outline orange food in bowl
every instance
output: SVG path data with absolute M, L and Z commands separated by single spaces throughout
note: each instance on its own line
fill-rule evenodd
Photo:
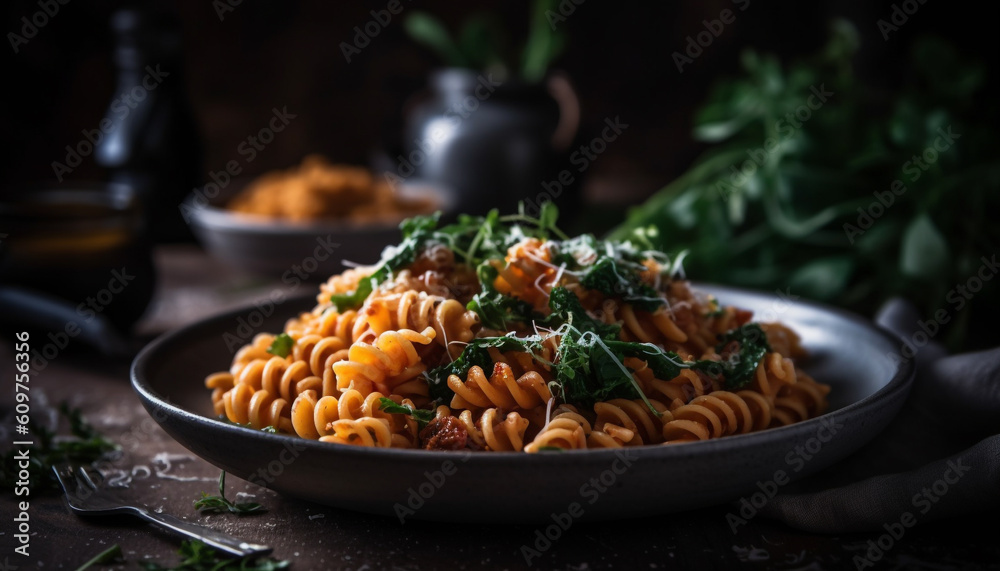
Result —
M 400 194 L 386 181 L 377 180 L 367 169 L 348 165 L 331 164 L 320 155 L 308 155 L 300 165 L 283 171 L 274 171 L 258 177 L 228 203 L 227 208 L 235 212 L 273 217 L 294 221 L 312 221 L 326 219 L 342 219 L 365 223 L 374 222 L 394 222 L 406 217 L 433 211 L 437 205 L 428 197 L 411 197 Z

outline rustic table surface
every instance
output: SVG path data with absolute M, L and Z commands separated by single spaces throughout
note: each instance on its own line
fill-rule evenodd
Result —
M 755 518 L 734 532 L 725 518 L 733 506 L 720 506 L 687 513 L 619 522 L 576 523 L 548 545 L 538 539 L 539 526 L 426 524 L 365 515 L 297 501 L 230 476 L 226 493 L 262 503 L 268 512 L 258 515 L 199 515 L 191 505 L 201 492 L 216 493 L 219 470 L 173 441 L 150 418 L 129 386 L 127 362 L 114 363 L 83 348 L 70 346 L 31 379 L 32 412 L 38 422 L 61 401 L 80 408 L 95 427 L 122 446 L 121 453 L 101 465 L 107 479 L 127 488 L 123 493 L 160 511 L 201 523 L 245 539 L 274 546 L 274 558 L 292 560 L 292 569 L 516 569 L 529 567 L 523 547 L 545 548 L 531 558 L 531 567 L 550 569 L 585 569 L 730 568 L 740 565 L 788 570 L 857 568 L 856 556 L 864 557 L 881 534 L 819 535 L 798 531 L 778 522 Z M 29 557 L 14 552 L 18 501 L 7 489 L 0 496 L 3 517 L 0 529 L 0 569 L 72 569 L 115 544 L 121 547 L 126 563 L 98 568 L 136 568 L 139 562 L 154 561 L 167 567 L 180 563 L 178 539 L 131 518 L 83 519 L 71 514 L 58 494 L 31 496 Z M 160 282 L 155 300 L 134 334 L 137 347 L 164 331 L 264 297 L 282 284 L 224 268 L 193 246 L 170 246 L 155 252 Z M 995 516 L 931 522 L 908 529 L 901 539 L 894 540 L 874 566 L 881 569 L 971 569 L 1000 567 L 999 527 Z M 0 433 L 4 447 L 12 441 L 13 390 L 0 393 L 0 415 L 6 419 Z M 13 340 L 0 346 L 0 362 L 12 363 Z M 2 376 L 9 379 L 12 366 Z

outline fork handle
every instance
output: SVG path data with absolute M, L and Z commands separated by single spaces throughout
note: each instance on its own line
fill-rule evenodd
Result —
M 272 548 L 268 546 L 244 542 L 239 539 L 202 525 L 182 520 L 171 515 L 139 510 L 139 516 L 159 527 L 190 538 L 199 540 L 217 550 L 222 551 L 236 557 L 245 557 L 255 555 L 265 555 L 271 552 Z

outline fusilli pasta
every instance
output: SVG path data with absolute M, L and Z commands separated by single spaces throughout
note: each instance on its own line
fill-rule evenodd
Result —
M 721 305 L 672 275 L 667 255 L 643 250 L 628 242 L 603 242 L 589 236 L 555 239 L 556 230 L 521 214 L 508 220 L 493 214 L 439 229 L 433 217 L 403 222 L 404 243 L 387 251 L 378 265 L 347 270 L 321 285 L 316 307 L 289 320 L 282 334 L 260 334 L 235 354 L 229 370 L 210 375 L 205 379 L 216 415 L 252 428 L 268 428 L 330 443 L 382 447 L 529 452 L 669 444 L 737 435 L 802 421 L 825 412 L 829 387 L 812 379 L 795 362 L 806 355 L 795 332 L 780 323 L 754 324 L 749 311 Z

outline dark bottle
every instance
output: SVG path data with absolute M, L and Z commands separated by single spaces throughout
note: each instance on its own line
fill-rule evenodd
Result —
M 143 206 L 148 234 L 156 242 L 190 240 L 190 233 L 180 214 L 179 205 L 188 193 L 199 184 L 202 176 L 202 154 L 198 131 L 191 108 L 185 96 L 181 68 L 181 38 L 179 22 L 173 14 L 151 7 L 122 9 L 113 15 L 111 25 L 115 38 L 114 62 L 117 68 L 118 83 L 101 128 L 109 132 L 95 151 L 96 162 L 110 171 L 111 181 L 132 187 Z

